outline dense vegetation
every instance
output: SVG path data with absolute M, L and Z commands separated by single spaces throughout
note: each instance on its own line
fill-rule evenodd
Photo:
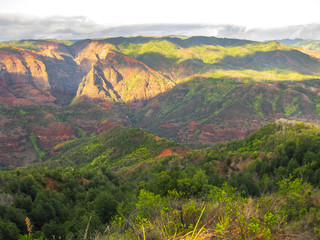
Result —
M 51 158 L 39 165 L 2 171 L 0 177 L 1 186 L 0 227 L 0 239 L 9 239 L 140 239 L 284 239 L 295 236 L 305 239 L 320 238 L 320 210 L 320 130 L 316 125 L 282 120 L 265 126 L 245 139 L 217 145 L 205 150 L 193 151 L 175 143 L 146 133 L 141 130 L 116 127 L 100 135 L 80 139 L 56 147 Z

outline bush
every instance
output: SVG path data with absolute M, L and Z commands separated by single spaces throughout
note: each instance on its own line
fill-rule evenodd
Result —
M 141 189 L 138 198 L 138 202 L 136 203 L 136 207 L 138 211 L 139 216 L 143 218 L 154 218 L 160 214 L 162 208 L 165 207 L 165 200 L 159 195 L 155 195 L 154 193 L 146 191 L 147 190 Z

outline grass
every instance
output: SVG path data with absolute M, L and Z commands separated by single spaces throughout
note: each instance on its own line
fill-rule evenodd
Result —
M 320 119 L 320 103 L 317 103 L 316 106 L 316 111 Z

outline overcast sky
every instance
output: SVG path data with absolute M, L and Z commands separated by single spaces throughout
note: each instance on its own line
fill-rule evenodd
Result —
M 320 0 L 270 0 L 266 1 L 252 0 L 165 0 L 158 1 L 146 0 L 50 0 L 0 0 L 0 40 L 51 38 L 64 39 L 74 39 L 115 36 L 158 35 L 183 35 L 188 36 L 199 35 L 234 38 L 244 38 L 254 40 L 268 40 L 286 38 L 320 39 Z

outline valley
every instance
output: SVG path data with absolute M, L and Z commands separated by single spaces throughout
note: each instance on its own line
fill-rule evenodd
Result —
M 4 42 L 0 44 L 0 95 L 1 99 L 0 110 L 1 121 L 0 146 L 0 163 L 5 166 L 22 166 L 41 159 L 50 155 L 50 150 L 56 145 L 67 141 L 102 132 L 116 125 L 137 127 L 145 129 L 162 137 L 169 138 L 196 148 L 236 139 L 242 139 L 265 124 L 281 118 L 318 123 L 320 114 L 319 106 L 320 102 L 319 92 L 320 64 L 318 56 L 310 54 L 300 48 L 290 47 L 273 41 L 265 43 L 233 39 L 221 39 L 213 37 L 193 37 L 189 38 L 163 37 L 155 38 L 145 37 L 117 38 L 75 41 L 27 40 Z
M 261 42 L 210 37 L 116 37 L 73 41 L 43 40 L 28 40 L 0 42 L 0 239 L 14 240 L 73 239 L 266 239 L 320 239 L 320 128 L 320 60 L 316 42 L 300 41 Z

